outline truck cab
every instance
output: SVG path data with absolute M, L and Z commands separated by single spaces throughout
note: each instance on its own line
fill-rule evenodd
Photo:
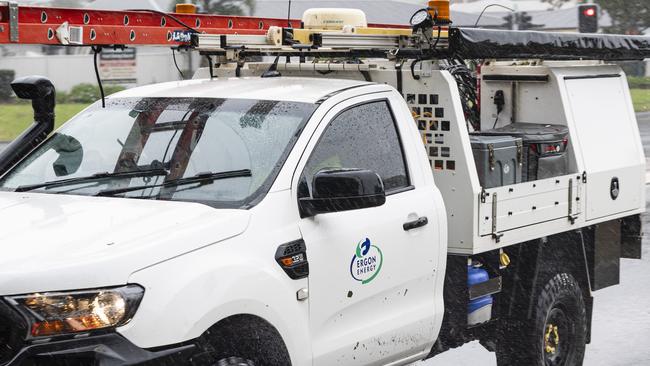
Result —
M 3 257 L 1 290 L 17 324 L 6 339 L 28 338 L 5 352 L 4 360 L 41 357 L 66 343 L 67 355 L 93 341 L 93 325 L 80 326 L 71 319 L 37 323 L 39 318 L 55 317 L 63 310 L 52 303 L 80 291 L 133 291 L 138 294 L 123 307 L 113 324 L 106 323 L 96 347 L 107 339 L 144 350 L 133 354 L 146 359 L 163 352 L 143 351 L 200 339 L 224 322 L 246 327 L 243 318 L 263 322 L 279 339 L 278 361 L 296 364 L 381 364 L 423 358 L 429 351 L 443 320 L 442 288 L 446 261 L 446 215 L 442 197 L 434 183 L 416 126 L 401 96 L 389 86 L 353 81 L 298 78 L 197 80 L 132 89 L 107 98 L 105 108 L 96 103 L 69 122 L 2 178 L 2 220 L 8 224 L 2 240 L 9 250 Z M 17 333 L 35 323 L 27 334 Z M 223 349 L 221 357 L 234 356 Z M 96 309 L 93 316 L 106 317 Z M 112 170 L 115 176 L 101 175 Z

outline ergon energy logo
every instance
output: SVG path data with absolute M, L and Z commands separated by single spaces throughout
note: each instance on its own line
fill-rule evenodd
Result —
M 359 242 L 356 248 L 355 254 L 352 259 L 350 266 L 350 271 L 352 278 L 364 284 L 366 284 L 374 280 L 380 272 L 383 262 L 383 255 L 381 250 L 376 246 L 371 243 L 370 239 L 367 238 Z

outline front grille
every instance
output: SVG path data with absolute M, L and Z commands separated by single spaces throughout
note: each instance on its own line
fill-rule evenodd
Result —
M 26 327 L 23 318 L 0 299 L 0 365 L 4 364 L 11 360 L 21 349 L 24 341 L 23 338 L 26 333 Z

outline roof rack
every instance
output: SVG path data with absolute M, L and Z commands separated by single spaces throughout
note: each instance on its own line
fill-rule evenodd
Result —
M 308 24 L 304 26 L 302 21 L 272 18 L 170 13 L 147 10 L 132 10 L 118 11 L 19 6 L 14 2 L 0 2 L 0 44 L 32 44 L 105 47 L 159 46 L 194 49 L 206 55 L 220 55 L 220 62 L 244 62 L 249 56 L 284 56 L 346 58 L 430 59 L 455 57 L 470 59 L 515 59 L 575 60 L 582 59 L 607 60 L 637 60 L 650 57 L 650 37 L 515 31 L 501 31 L 450 27 L 447 22 L 436 23 L 434 19 L 412 26 L 365 24 L 365 15 L 361 12 L 362 20 L 351 18 L 349 11 L 337 19 L 337 26 Z M 353 19 L 355 25 L 346 25 L 347 19 Z
M 340 31 L 313 29 L 295 29 L 275 27 L 271 27 L 266 36 L 214 34 L 192 34 L 192 48 L 206 55 L 214 55 L 225 56 L 225 61 L 235 61 L 251 56 L 277 56 L 367 58 L 430 58 L 435 55 L 443 56 L 447 49 L 447 30 L 441 30 L 439 35 L 432 35 L 437 40 L 435 49 L 422 43 L 423 38 L 407 29 L 357 28 L 350 27 Z

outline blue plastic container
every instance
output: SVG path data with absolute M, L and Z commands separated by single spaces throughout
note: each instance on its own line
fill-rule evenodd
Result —
M 475 325 L 490 321 L 493 302 L 493 298 L 491 295 L 487 295 L 470 301 L 468 305 L 468 325 Z M 477 266 L 469 265 L 468 268 L 468 288 L 475 285 L 489 281 L 489 275 L 487 271 Z

